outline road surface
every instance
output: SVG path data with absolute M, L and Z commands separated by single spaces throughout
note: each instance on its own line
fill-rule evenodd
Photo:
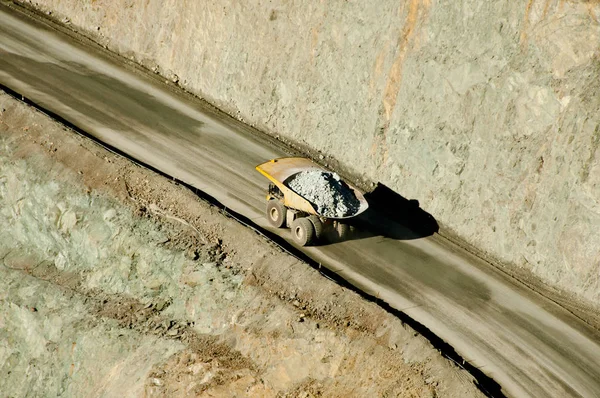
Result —
M 305 253 L 364 291 L 378 297 L 422 324 L 448 343 L 470 363 L 502 386 L 502 393 L 511 396 L 553 397 L 576 396 L 600 396 L 600 335 L 566 311 L 514 281 L 486 263 L 434 235 L 423 239 L 395 239 L 377 236 L 303 249 Z M 269 159 L 288 155 L 284 151 L 252 134 L 249 129 L 219 114 L 149 78 L 124 67 L 99 49 L 87 47 L 45 24 L 29 19 L 0 3 L 0 83 L 18 92 L 106 143 L 209 194 L 229 208 L 249 218 L 261 227 L 272 231 L 263 215 L 266 180 L 253 167 Z

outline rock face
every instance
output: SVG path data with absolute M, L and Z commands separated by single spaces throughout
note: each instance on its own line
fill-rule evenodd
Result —
M 405 197 L 414 198 L 446 228 L 501 261 L 528 268 L 549 283 L 600 302 L 598 271 L 600 260 L 600 165 L 598 149 L 600 142 L 600 3 L 593 1 L 530 0 L 526 2 L 469 0 L 431 2 L 423 0 L 364 2 L 332 1 L 325 2 L 209 1 L 198 2 L 130 0 L 126 8 L 118 1 L 39 0 L 31 3 L 59 19 L 69 18 L 72 26 L 88 33 L 111 49 L 130 57 L 167 77 L 177 76 L 179 84 L 250 124 L 333 156 L 351 171 L 390 186 Z

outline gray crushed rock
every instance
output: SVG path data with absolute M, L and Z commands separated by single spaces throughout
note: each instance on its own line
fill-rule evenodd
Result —
M 346 183 L 342 181 L 338 174 L 315 170 L 313 171 L 303 171 L 291 177 L 287 184 L 289 188 L 315 205 L 319 214 L 328 217 L 338 218 L 350 216 L 358 212 L 360 206 L 360 202 L 352 190 Z

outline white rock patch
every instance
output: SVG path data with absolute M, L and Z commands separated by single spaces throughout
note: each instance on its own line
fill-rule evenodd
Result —
M 332 173 L 316 170 L 301 172 L 295 175 L 287 182 L 288 187 L 298 194 L 303 197 L 316 206 L 319 214 L 324 216 L 337 218 L 350 216 L 354 214 L 359 210 L 360 202 L 352 190 L 336 173 Z

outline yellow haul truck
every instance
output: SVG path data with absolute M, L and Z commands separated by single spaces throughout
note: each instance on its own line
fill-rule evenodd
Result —
M 270 180 L 267 196 L 266 216 L 270 224 L 277 228 L 287 227 L 291 229 L 292 237 L 296 243 L 302 246 L 313 244 L 330 231 L 334 231 L 339 239 L 343 240 L 348 236 L 350 226 L 345 221 L 363 212 L 368 208 L 368 204 L 361 192 L 350 184 L 344 183 L 354 194 L 359 204 L 357 210 L 351 214 L 343 217 L 333 217 L 319 214 L 317 206 L 290 188 L 287 184 L 300 172 L 319 171 L 325 173 L 332 173 L 308 159 L 307 158 L 284 158 L 274 159 L 256 166 L 256 170 Z

